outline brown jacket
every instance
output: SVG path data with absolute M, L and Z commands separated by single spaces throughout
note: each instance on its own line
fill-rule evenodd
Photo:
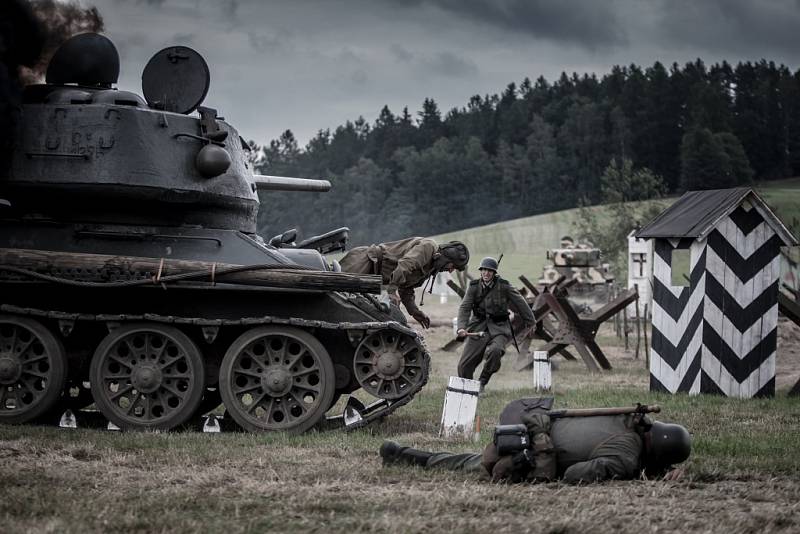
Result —
M 413 237 L 402 240 L 367 246 L 354 247 L 339 261 L 343 271 L 364 274 L 380 274 L 388 292 L 397 292 L 408 312 L 412 314 L 419 311 L 414 299 L 414 288 L 421 286 L 426 279 L 435 273 L 435 261 L 439 246 L 432 238 Z

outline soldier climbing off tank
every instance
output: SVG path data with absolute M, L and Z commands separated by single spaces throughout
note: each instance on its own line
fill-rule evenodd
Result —
M 409 314 L 425 328 L 430 327 L 430 319 L 415 303 L 414 288 L 422 286 L 425 281 L 442 271 L 465 270 L 469 260 L 469 251 L 463 243 L 454 241 L 439 245 L 431 238 L 413 237 L 402 240 L 353 248 L 339 261 L 343 271 L 364 274 L 379 274 L 392 302 L 398 306 L 402 302 Z
M 481 275 L 480 279 L 471 281 L 459 308 L 457 323 L 457 335 L 462 338 L 468 335 L 458 366 L 458 375 L 463 378 L 473 379 L 473 373 L 486 355 L 486 361 L 479 376 L 481 393 L 493 374 L 499 370 L 506 345 L 512 340 L 516 343 L 509 316 L 509 307 L 522 319 L 523 330 L 535 324 L 535 318 L 530 307 L 517 289 L 497 274 L 498 260 L 487 256 L 481 262 L 479 269 Z M 475 337 L 470 334 L 483 334 Z
M 553 399 L 520 399 L 509 404 L 501 416 L 500 421 L 511 411 L 511 421 L 522 422 L 517 425 L 498 426 L 493 441 L 480 453 L 437 453 L 405 447 L 391 441 L 385 441 L 380 448 L 383 465 L 416 465 L 426 469 L 436 468 L 468 472 L 496 482 L 542 482 L 559 479 L 569 483 L 589 483 L 615 479 L 620 480 L 636 479 L 643 475 L 649 478 L 663 477 L 667 481 L 682 477 L 682 470 L 673 468 L 688 459 L 691 449 L 691 437 L 684 426 L 653 421 L 643 413 L 629 413 L 617 415 L 592 415 L 572 417 L 561 417 L 558 411 L 549 411 L 542 402 Z M 510 443 L 497 436 L 501 429 L 519 427 L 525 438 L 519 447 L 507 446 L 504 451 L 502 443 Z M 506 437 L 514 438 L 509 432 Z

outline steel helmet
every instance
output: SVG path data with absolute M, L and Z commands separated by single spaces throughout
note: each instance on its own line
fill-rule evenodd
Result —
M 677 424 L 669 424 L 655 421 L 650 431 L 650 450 L 648 451 L 649 463 L 657 466 L 666 467 L 680 463 L 688 459 L 691 449 L 691 436 L 685 427 Z
M 485 269 L 497 272 L 498 266 L 498 261 L 494 258 L 490 257 L 486 257 L 482 259 L 478 270 L 483 270 Z

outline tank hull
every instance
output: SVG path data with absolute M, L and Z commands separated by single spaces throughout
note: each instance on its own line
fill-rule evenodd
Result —
M 363 373 L 354 371 L 359 347 L 369 336 L 395 336 L 416 349 L 412 356 L 419 364 L 411 381 L 397 374 L 383 378 L 400 392 L 382 392 L 368 385 L 374 402 L 350 427 L 357 427 L 384 416 L 411 400 L 427 380 L 429 356 L 419 336 L 380 308 L 376 300 L 363 295 L 332 291 L 267 287 L 195 280 L 164 284 L 151 282 L 156 273 L 69 269 L 54 265 L 36 272 L 52 279 L 42 279 L 0 270 L 0 326 L 4 317 L 23 317 L 37 321 L 62 343 L 67 374 L 60 399 L 48 411 L 46 417 L 52 420 L 69 408 L 80 408 L 78 397 L 98 403 L 86 390 L 85 385 L 92 382 L 93 362 L 105 356 L 99 348 L 119 328 L 153 328 L 154 335 L 169 336 L 168 326 L 189 339 L 202 362 L 202 388 L 212 400 L 199 405 L 185 421 L 194 420 L 215 407 L 212 392 L 227 388 L 219 382 L 225 359 L 235 341 L 261 328 L 271 337 L 290 336 L 297 330 L 310 336 L 324 348 L 316 357 L 330 365 L 324 395 L 310 404 L 334 403 L 337 398 L 361 391 L 358 396 L 365 399 Z M 0 252 L 14 250 L 46 251 L 68 259 L 80 255 L 133 256 L 152 259 L 191 260 L 240 265 L 274 265 L 289 268 L 323 271 L 328 267 L 322 256 L 314 250 L 278 250 L 263 244 L 261 238 L 235 231 L 194 228 L 78 224 L 73 222 L 8 219 L 0 221 Z M 270 420 L 275 414 L 265 408 L 259 421 L 242 420 L 245 429 L 303 431 L 322 422 L 330 406 L 314 407 L 320 413 L 296 423 Z M 383 356 L 379 349 L 371 349 L 366 366 L 378 365 L 377 360 L 407 366 L 403 355 Z M 123 417 L 117 421 L 129 429 L 149 428 L 149 424 Z M 286 400 L 283 390 L 276 390 L 265 397 Z M 343 426 L 344 418 L 334 416 L 332 426 Z M 175 426 L 175 419 L 152 425 Z M 142 285 L 124 286 L 135 280 L 148 282 Z M 224 406 L 229 413 L 237 407 Z M 362 356 L 360 370 L 366 364 Z

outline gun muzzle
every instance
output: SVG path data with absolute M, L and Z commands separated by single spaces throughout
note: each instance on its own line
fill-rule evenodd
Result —
M 331 183 L 327 180 L 285 177 L 262 175 L 253 175 L 251 181 L 259 190 L 266 191 L 294 191 L 317 192 L 328 192 L 331 188 Z

